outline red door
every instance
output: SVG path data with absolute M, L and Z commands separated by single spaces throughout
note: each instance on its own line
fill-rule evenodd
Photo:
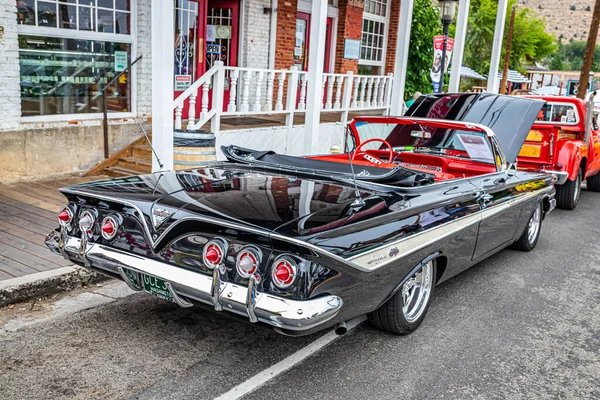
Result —
M 294 49 L 294 63 L 301 71 L 308 71 L 308 58 L 310 42 L 309 40 L 310 36 L 311 14 L 302 12 L 298 12 L 296 22 L 296 45 Z M 331 58 L 331 41 L 333 25 L 333 18 L 328 17 L 326 24 L 326 36 L 325 55 L 323 72 L 327 73 L 331 72 L 330 64 Z
M 213 66 L 215 61 L 223 61 L 226 66 L 237 66 L 239 27 L 239 0 L 227 0 L 223 1 L 209 0 L 175 0 L 175 85 L 174 97 L 179 96 L 189 84 L 200 78 L 205 72 Z M 225 89 L 224 108 L 229 102 L 229 79 L 225 79 Z M 201 107 L 200 90 L 196 102 L 196 119 L 200 115 Z M 187 120 L 189 103 L 185 101 L 182 118 Z M 211 92 L 208 99 L 212 99 Z

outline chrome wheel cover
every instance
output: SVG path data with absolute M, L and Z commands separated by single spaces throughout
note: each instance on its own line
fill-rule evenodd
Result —
M 575 184 L 574 197 L 573 199 L 575 203 L 577 203 L 580 195 L 581 189 L 581 185 L 582 181 L 581 172 L 579 172 L 576 179 Z
M 528 241 L 531 245 L 534 243 L 537 237 L 538 233 L 540 229 L 541 221 L 541 206 L 538 204 L 534 213 L 530 219 L 528 225 Z
M 425 264 L 412 276 L 403 284 L 401 291 L 403 301 L 402 308 L 403 315 L 406 321 L 411 323 L 419 319 L 426 309 L 431 293 L 433 281 L 433 261 L 430 261 Z

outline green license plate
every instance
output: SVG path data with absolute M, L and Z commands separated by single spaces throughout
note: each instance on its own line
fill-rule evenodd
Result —
M 170 301 L 174 301 L 169 291 L 166 286 L 166 282 L 164 280 L 148 275 L 135 272 L 128 269 L 124 269 L 125 273 L 131 281 L 136 286 L 143 288 L 145 291 L 162 299 Z

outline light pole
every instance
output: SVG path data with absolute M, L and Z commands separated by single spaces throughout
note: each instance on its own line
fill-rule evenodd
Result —
M 453 20 L 455 15 L 458 0 L 440 0 L 440 14 L 441 20 L 443 24 L 443 34 L 444 38 L 442 51 L 442 55 L 440 75 L 440 92 L 444 91 L 445 70 L 446 64 L 446 57 L 448 38 L 449 31 L 449 27 Z

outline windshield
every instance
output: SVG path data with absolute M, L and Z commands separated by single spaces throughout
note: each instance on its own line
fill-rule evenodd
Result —
M 356 121 L 355 128 L 361 143 L 374 138 L 386 140 L 396 151 L 407 151 L 440 154 L 454 157 L 471 159 L 482 162 L 494 164 L 494 157 L 490 142 L 485 132 L 460 130 L 424 126 L 417 124 L 373 123 L 361 121 Z M 374 150 L 385 149 L 385 145 L 380 142 L 374 142 L 363 145 L 362 150 Z

